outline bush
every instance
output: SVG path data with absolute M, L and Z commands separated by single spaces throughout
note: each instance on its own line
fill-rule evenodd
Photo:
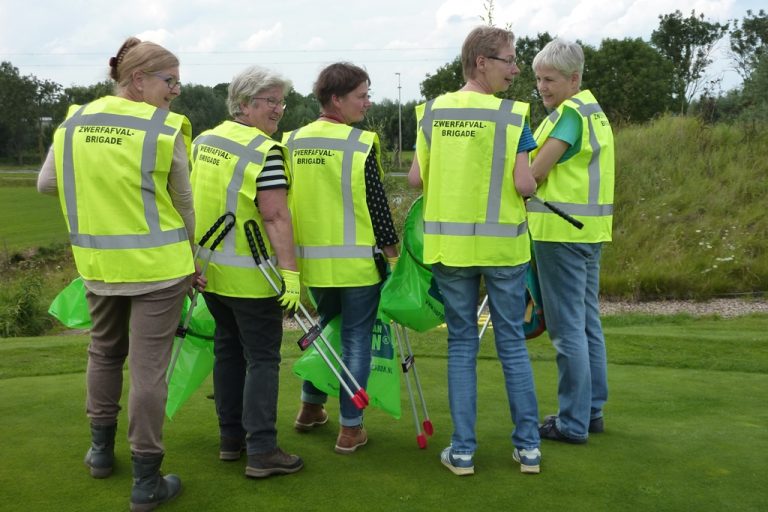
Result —
M 10 286 L 0 289 L 0 333 L 2 337 L 35 336 L 41 335 L 52 326 L 52 322 L 47 313 L 47 308 L 42 299 L 43 284 L 44 280 L 41 272 L 38 270 L 27 272 L 15 283 Z

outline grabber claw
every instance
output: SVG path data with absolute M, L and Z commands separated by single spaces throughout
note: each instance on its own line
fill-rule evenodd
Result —
M 358 409 L 364 409 L 368 404 L 368 395 L 359 384 L 341 358 L 323 334 L 320 325 L 318 325 L 300 301 L 294 318 L 305 334 L 298 341 L 299 347 L 303 350 L 312 345 L 339 382 L 340 386 Z M 245 234 L 256 265 L 267 281 L 276 293 L 281 294 L 284 286 L 281 275 L 270 258 L 259 227 L 255 220 L 251 219 L 244 223 Z M 351 384 L 355 391 L 353 392 L 331 359 L 332 357 Z
M 197 244 L 193 257 L 193 261 L 196 261 L 203 248 L 206 252 L 201 269 L 201 276 L 205 276 L 209 264 L 216 248 L 223 240 L 235 224 L 235 215 L 231 212 L 226 212 L 215 221 L 211 227 L 201 238 Z M 191 318 L 197 303 L 199 292 L 198 288 L 194 288 L 189 307 L 183 321 L 177 328 L 175 335 L 180 341 L 174 349 L 166 375 L 166 383 L 170 383 L 172 375 L 188 330 Z M 219 233 L 207 249 L 203 247 L 213 235 L 218 232 Z
M 427 445 L 426 435 L 432 436 L 433 432 L 433 427 L 428 415 L 423 393 L 416 368 L 414 356 L 407 336 L 407 332 L 404 326 L 394 323 L 394 328 L 401 360 L 401 367 L 405 376 L 406 384 L 411 406 L 417 438 L 417 443 L 420 449 L 425 449 Z M 412 369 L 425 420 L 420 424 L 416 405 L 410 379 Z M 403 339 L 407 350 L 407 354 L 403 349 Z

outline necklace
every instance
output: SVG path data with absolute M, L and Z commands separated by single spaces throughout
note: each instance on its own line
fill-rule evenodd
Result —
M 337 122 L 342 124 L 346 124 L 342 118 L 333 114 L 323 113 L 321 113 L 319 117 L 320 118 L 326 118 Z

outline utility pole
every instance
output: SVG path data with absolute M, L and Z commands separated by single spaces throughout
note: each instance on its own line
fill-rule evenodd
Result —
M 397 161 L 398 171 L 401 166 L 402 140 L 402 113 L 401 90 L 401 86 L 400 82 L 401 74 L 402 73 L 398 72 L 394 74 L 396 74 L 398 78 L 398 136 L 397 157 Z

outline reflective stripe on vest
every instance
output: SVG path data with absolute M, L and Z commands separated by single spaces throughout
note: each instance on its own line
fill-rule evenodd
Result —
M 599 204 L 600 183 L 601 179 L 600 157 L 601 149 L 592 123 L 591 114 L 604 112 L 598 103 L 586 104 L 579 98 L 572 97 L 568 100 L 577 105 L 576 111 L 587 120 L 589 131 L 589 142 L 592 153 L 588 167 L 588 204 L 571 203 L 551 201 L 547 201 L 569 215 L 590 216 L 604 216 L 613 214 L 613 204 Z M 528 212 L 552 214 L 553 212 L 538 201 L 528 201 L 526 207 Z M 560 117 L 560 110 L 555 110 L 547 117 L 547 121 L 554 125 Z
M 62 184 L 65 197 L 72 245 L 92 249 L 137 249 L 157 247 L 189 240 L 184 227 L 168 231 L 161 231 L 159 213 L 155 197 L 155 184 L 152 176 L 157 156 L 158 139 L 160 135 L 172 135 L 177 131 L 164 123 L 170 111 L 156 109 L 151 119 L 147 119 L 110 113 L 83 114 L 84 105 L 60 125 L 65 130 L 63 150 Z M 106 126 L 140 130 L 146 132 L 142 149 L 141 164 L 142 194 L 145 220 L 149 230 L 148 234 L 115 235 L 93 235 L 80 233 L 79 228 L 73 156 L 73 135 L 77 126 Z
M 507 156 L 506 125 L 512 125 L 522 129 L 525 119 L 519 114 L 512 112 L 514 101 L 503 99 L 496 110 L 480 108 L 441 108 L 433 111 L 434 99 L 426 103 L 422 121 L 422 131 L 429 148 L 431 144 L 432 120 L 453 120 L 486 121 L 495 123 L 492 162 L 485 219 L 483 224 L 433 221 L 424 221 L 424 234 L 464 236 L 521 236 L 527 232 L 527 221 L 517 225 L 499 224 L 505 160 Z
M 296 246 L 296 256 L 305 259 L 348 258 L 361 258 L 372 257 L 374 253 L 374 247 L 361 247 L 355 243 L 357 238 L 352 185 L 352 170 L 354 152 L 367 152 L 370 146 L 360 141 L 363 131 L 353 127 L 346 140 L 322 137 L 313 137 L 294 139 L 298 129 L 291 132 L 285 144 L 291 152 L 300 149 L 323 149 L 343 152 L 341 180 L 342 192 L 343 224 L 343 237 L 344 245 L 338 246 Z
M 234 212 L 238 211 L 238 196 L 243 184 L 247 164 L 263 165 L 265 159 L 264 154 L 253 151 L 269 139 L 263 135 L 259 134 L 246 145 L 242 145 L 227 138 L 212 134 L 204 134 L 195 139 L 194 158 L 196 160 L 200 145 L 202 144 L 228 152 L 237 156 L 238 160 L 231 179 L 227 187 L 225 211 Z M 210 261 L 224 265 L 247 268 L 256 266 L 254 259 L 249 256 L 236 255 L 235 242 L 236 238 L 235 233 L 231 232 L 223 239 L 222 251 L 214 251 Z M 211 252 L 207 249 L 200 248 L 200 257 L 205 258 Z

